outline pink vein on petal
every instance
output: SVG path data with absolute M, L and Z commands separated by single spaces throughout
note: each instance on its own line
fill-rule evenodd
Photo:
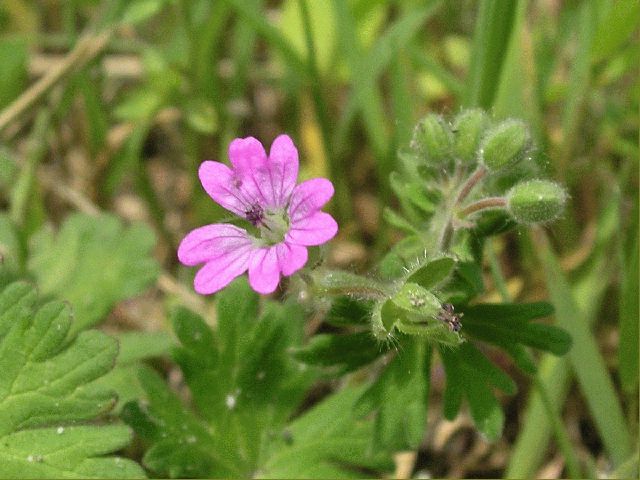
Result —
M 334 188 L 332 184 L 329 180 L 322 178 L 315 178 L 303 182 L 296 186 L 293 191 L 288 209 L 290 220 L 293 222 L 300 220 L 316 212 L 330 200 L 334 193 Z
M 196 291 L 201 294 L 211 294 L 220 290 L 229 284 L 232 280 L 246 271 L 251 257 L 252 246 L 245 246 L 236 250 L 228 252 L 213 261 L 207 262 L 197 273 L 194 280 L 194 287 Z
M 269 171 L 270 183 L 272 191 L 272 200 L 275 206 L 284 206 L 296 185 L 299 166 L 298 152 L 291 138 L 287 135 L 279 135 L 273 142 L 270 149 L 269 158 Z
M 204 161 L 199 168 L 199 178 L 205 190 L 211 198 L 223 207 L 239 216 L 243 216 L 253 203 L 252 196 L 248 196 L 238 188 L 237 178 L 234 172 L 228 167 L 220 162 L 210 161 Z
M 303 218 L 293 222 L 285 240 L 288 243 L 307 246 L 311 246 L 323 244 L 333 238 L 336 234 L 338 230 L 338 225 L 330 214 L 319 211 L 315 212 Z
M 234 139 L 229 146 L 228 154 L 236 175 L 241 184 L 240 188 L 245 192 L 246 196 L 252 199 L 251 203 L 259 203 L 264 206 L 269 202 L 269 196 L 263 191 L 264 175 L 268 168 L 268 159 L 264 148 L 260 142 L 253 137 L 247 137 Z
M 276 290 L 280 277 L 280 272 L 276 245 L 271 247 L 261 248 L 253 251 L 250 259 L 248 268 L 249 272 L 249 282 L 252 288 L 257 292 L 263 294 L 269 294 Z
M 211 224 L 196 229 L 190 232 L 181 242 L 178 249 L 178 257 L 181 263 L 192 266 L 215 259 L 230 252 L 246 246 L 250 246 L 252 242 L 245 230 L 236 226 L 227 224 Z
M 308 252 L 306 247 L 299 245 L 284 242 L 277 245 L 278 262 L 282 273 L 285 277 L 291 275 L 300 269 L 306 264 L 308 257 Z

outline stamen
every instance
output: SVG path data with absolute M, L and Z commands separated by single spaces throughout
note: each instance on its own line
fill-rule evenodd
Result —
M 253 204 L 249 209 L 245 211 L 246 218 L 252 225 L 257 226 L 263 223 L 264 216 L 264 212 L 262 208 L 259 204 Z

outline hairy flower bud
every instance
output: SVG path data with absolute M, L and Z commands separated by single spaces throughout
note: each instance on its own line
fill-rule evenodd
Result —
M 507 207 L 509 212 L 516 221 L 523 223 L 535 223 L 549 221 L 553 220 L 559 216 L 562 211 L 567 198 L 567 193 L 562 187 L 553 182 L 545 180 L 533 180 L 516 184 L 507 194 Z
M 471 163 L 475 161 L 477 156 L 477 150 L 483 134 L 489 123 L 489 119 L 487 115 L 483 110 L 477 109 L 472 109 L 468 110 L 464 110 L 457 115 L 453 123 L 453 129 L 455 137 L 454 146 L 454 153 L 457 158 L 467 163 Z
M 453 141 L 453 134 L 450 127 L 441 115 L 428 114 L 423 120 L 419 122 L 415 130 L 412 142 L 412 146 L 422 154 L 425 155 L 428 162 L 433 164 L 437 164 L 445 162 L 451 157 L 451 152 Z
M 409 321 L 422 322 L 427 318 L 435 318 L 441 309 L 441 304 L 437 297 L 429 291 L 417 284 L 409 282 L 403 285 L 401 289 L 390 299 L 398 307 L 408 313 L 407 317 Z
M 524 123 L 518 120 L 506 120 L 490 130 L 487 133 L 483 140 L 479 154 L 480 160 L 490 171 L 496 171 L 512 165 L 523 159 L 529 150 L 531 141 L 528 129 Z

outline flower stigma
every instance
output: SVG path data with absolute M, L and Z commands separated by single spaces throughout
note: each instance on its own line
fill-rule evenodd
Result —
M 289 231 L 289 221 L 285 211 L 280 209 L 274 210 L 266 210 L 263 215 L 258 225 L 261 236 L 261 240 L 263 240 L 266 245 L 274 245 L 284 241 L 286 233 Z

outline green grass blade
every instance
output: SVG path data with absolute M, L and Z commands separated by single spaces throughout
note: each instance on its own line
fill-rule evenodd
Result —
M 406 47 L 430 16 L 434 14 L 441 3 L 440 1 L 430 1 L 424 6 L 408 10 L 392 25 L 382 35 L 364 58 L 357 39 L 355 21 L 347 3 L 341 0 L 334 0 L 341 49 L 345 54 L 353 81 L 353 92 L 346 106 L 338 127 L 336 142 L 338 151 L 342 151 L 348 142 L 351 125 L 357 113 L 361 114 L 370 143 L 377 160 L 379 184 L 383 203 L 387 200 L 390 192 L 387 186 L 387 179 L 395 164 L 395 156 L 390 153 L 390 139 L 387 129 L 389 122 L 384 110 L 382 96 L 376 85 L 378 78 L 397 58 L 400 51 Z
M 613 264 L 609 259 L 609 250 L 612 240 L 618 231 L 618 210 L 619 198 L 612 196 L 602 202 L 603 208 L 598 220 L 596 242 L 587 271 L 573 282 L 572 292 L 583 321 L 590 326 L 594 324 L 605 293 L 609 286 L 613 273 Z M 532 390 L 520 432 L 516 441 L 504 478 L 528 478 L 533 477 L 543 460 L 545 451 L 539 447 L 547 444 L 552 433 L 548 415 L 538 393 Z M 572 377 L 568 357 L 561 358 L 545 355 L 540 362 L 539 373 L 539 380 L 548 393 L 552 404 L 560 411 L 567 397 Z M 522 236 L 523 246 L 527 251 L 533 251 L 529 236 Z
M 541 381 L 536 376 L 535 383 L 536 388 L 550 421 L 559 447 L 563 454 L 565 461 L 567 470 L 569 473 L 570 478 L 582 478 L 580 467 L 574 451 L 571 445 L 567 431 L 563 423 L 560 415 L 554 406 L 555 404 L 551 400 L 548 392 Z
M 307 51 L 308 67 L 310 74 L 311 95 L 314 105 L 318 125 L 322 134 L 324 153 L 328 161 L 331 177 L 334 181 L 336 188 L 335 202 L 337 206 L 339 218 L 346 219 L 350 218 L 351 204 L 346 176 L 342 174 L 343 166 L 335 156 L 331 141 L 331 121 L 328 107 L 322 89 L 322 79 L 318 63 L 311 19 L 307 2 L 306 0 L 300 0 L 299 4 Z
M 272 47 L 280 52 L 285 60 L 288 66 L 301 75 L 308 75 L 307 65 L 280 32 L 277 28 L 270 24 L 261 9 L 255 9 L 242 0 L 221 0 L 228 5 L 239 15 L 242 20 L 246 22 L 254 28 L 258 34 L 262 36 Z
M 410 90 L 410 75 L 413 73 L 405 55 L 400 54 L 394 60 L 391 65 L 391 96 L 393 107 L 394 117 L 396 121 L 396 126 L 394 135 L 396 148 L 408 144 L 411 138 L 415 119 L 413 114 L 415 110 L 415 104 L 412 99 L 412 94 Z
M 620 253 L 622 270 L 621 277 L 620 295 L 619 358 L 619 369 L 620 379 L 624 390 L 628 393 L 637 396 L 639 369 L 638 357 L 639 353 L 639 330 L 638 319 L 640 318 L 638 293 L 639 289 L 639 255 L 638 232 L 638 200 L 636 196 L 635 201 L 635 208 L 631 216 L 635 221 L 630 222 L 629 229 L 631 239 L 626 247 L 622 246 L 621 250 L 626 250 Z
M 599 61 L 615 54 L 624 43 L 629 40 L 634 31 L 637 32 L 640 19 L 640 3 L 636 0 L 617 0 L 612 6 L 611 4 L 609 11 L 598 25 L 593 44 L 592 56 L 594 61 Z
M 552 431 L 550 419 L 538 391 L 532 391 L 519 435 L 511 454 L 504 478 L 533 478 L 546 452 L 539 446 L 548 444 Z M 569 362 L 566 357 L 556 357 L 547 354 L 540 363 L 538 370 L 538 380 L 548 394 L 548 400 L 551 405 L 563 405 L 569 390 L 570 370 Z
M 583 106 L 591 84 L 591 52 L 597 25 L 597 12 L 598 2 L 583 2 L 576 17 L 577 26 L 578 46 L 572 62 L 572 69 L 570 74 L 567 97 L 563 106 L 562 128 L 563 136 L 563 141 L 560 149 L 557 167 L 559 172 L 565 172 L 567 168 L 575 147 L 581 140 L 579 135 L 580 123 L 583 118 Z
M 353 91 L 352 95 L 354 104 L 361 109 L 364 123 L 374 152 L 377 156 L 387 154 L 387 140 L 388 135 L 385 128 L 386 120 L 382 103 L 382 97 L 368 73 L 362 58 L 364 54 L 357 36 L 355 20 L 347 2 L 340 0 L 334 0 L 333 4 L 335 9 L 340 50 L 345 56 L 345 60 L 349 68 L 353 82 Z M 352 118 L 357 108 L 347 106 L 338 127 L 337 139 L 338 151 L 346 144 Z
M 36 213 L 40 214 L 42 210 L 42 204 L 36 187 L 37 183 L 37 170 L 38 166 L 45 156 L 48 148 L 47 141 L 48 132 L 51 125 L 51 113 L 46 107 L 38 112 L 29 140 L 29 145 L 24 165 L 11 192 L 10 205 L 10 217 L 15 224 L 32 231 L 37 227 L 36 223 L 42 220 Z
M 545 237 L 540 235 L 540 259 L 544 268 L 550 296 L 555 307 L 557 323 L 571 333 L 574 341 L 573 347 L 568 356 L 604 446 L 616 467 L 628 458 L 632 450 L 630 433 L 627 429 L 623 412 L 618 400 L 613 383 L 598 349 L 597 343 L 580 311 L 570 287 Z
M 465 89 L 465 84 L 445 68 L 428 53 L 417 47 L 412 47 L 410 50 L 411 59 L 414 64 L 427 72 L 444 85 L 456 99 L 460 99 L 464 95 Z
M 510 40 L 513 27 L 516 20 L 516 13 L 519 2 L 511 0 L 482 0 L 480 6 L 471 53 L 471 62 L 468 81 L 467 79 L 468 88 L 465 98 L 465 105 L 470 106 L 491 107 L 500 81 L 500 77 Z

